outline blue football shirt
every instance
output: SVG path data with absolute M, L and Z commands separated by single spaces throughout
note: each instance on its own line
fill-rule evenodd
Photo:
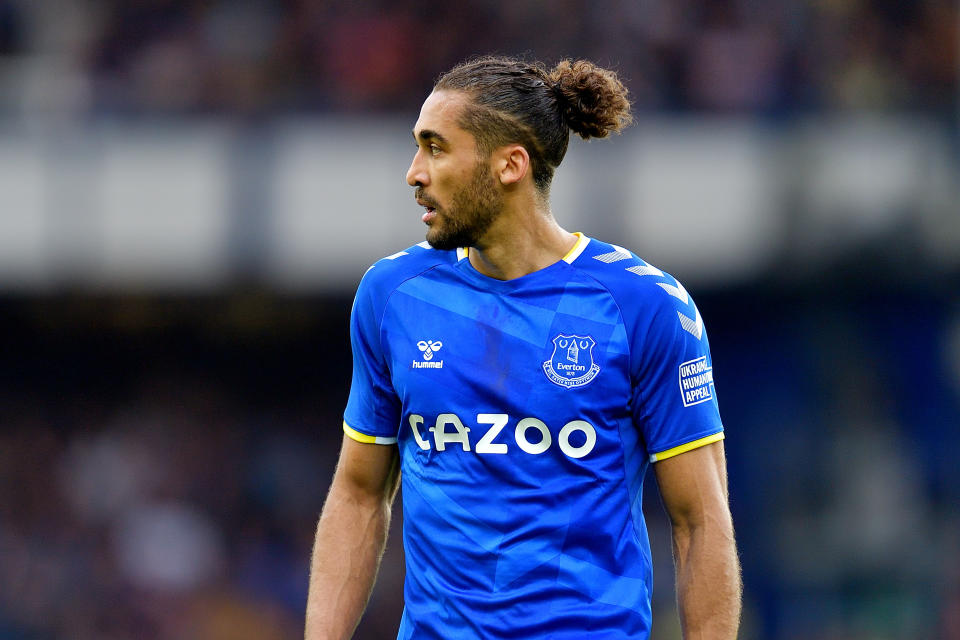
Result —
M 627 250 L 578 234 L 578 243 L 564 259 L 544 269 L 506 282 L 484 276 L 471 265 L 466 250 L 437 251 L 422 243 L 377 262 L 360 281 L 352 313 L 353 378 L 343 430 L 356 441 L 398 446 L 400 452 L 406 561 L 405 608 L 398 637 L 422 639 L 647 638 L 650 632 L 652 571 L 647 533 L 641 508 L 642 483 L 648 464 L 723 439 L 706 332 L 695 304 L 679 282 Z

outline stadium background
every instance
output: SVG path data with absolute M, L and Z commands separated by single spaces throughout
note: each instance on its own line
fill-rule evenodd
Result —
M 481 52 L 522 53 L 541 59 L 587 57 L 619 69 L 635 100 L 637 124 L 613 142 L 573 143 L 552 195 L 558 220 L 567 227 L 622 244 L 682 279 L 698 301 L 711 335 L 718 394 L 727 429 L 730 484 L 746 587 L 743 638 L 842 640 L 960 638 L 960 75 L 957 4 L 942 0 L 626 1 L 311 2 L 304 0 L 0 0 L 0 639 L 297 638 L 301 629 L 313 528 L 334 466 L 350 369 L 347 324 L 352 291 L 368 263 L 422 239 L 420 214 L 402 177 L 413 151 L 409 131 L 434 77 L 460 59 Z M 403 562 L 395 533 L 358 638 L 390 638 L 399 620 Z M 656 558 L 655 637 L 677 639 L 667 525 L 651 483 L 647 508 Z

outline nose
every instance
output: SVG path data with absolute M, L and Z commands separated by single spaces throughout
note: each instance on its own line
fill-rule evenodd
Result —
M 422 186 L 427 186 L 429 182 L 429 177 L 426 168 L 426 164 L 422 158 L 423 150 L 418 148 L 406 175 L 406 181 L 408 185 L 413 187 Z

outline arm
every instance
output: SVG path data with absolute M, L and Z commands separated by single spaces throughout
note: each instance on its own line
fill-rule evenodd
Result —
M 385 546 L 391 515 L 391 506 L 397 490 L 399 474 L 397 447 L 374 444 L 363 444 L 344 436 L 339 462 L 318 525 L 312 557 L 305 632 L 305 640 L 342 640 L 350 637 L 356 628 L 370 595 Z
M 656 463 L 654 467 L 662 499 L 672 525 L 673 545 L 679 611 L 684 638 L 688 640 L 731 640 L 736 638 L 741 608 L 741 580 L 728 501 L 724 449 L 722 442 L 716 442 Z

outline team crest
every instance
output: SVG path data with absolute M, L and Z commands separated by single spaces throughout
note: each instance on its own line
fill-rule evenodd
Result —
M 550 381 L 562 387 L 569 388 L 583 386 L 591 382 L 600 371 L 600 367 L 593 360 L 593 347 L 597 344 L 592 337 L 560 334 L 553 339 L 554 350 L 550 359 L 542 363 L 543 370 Z

